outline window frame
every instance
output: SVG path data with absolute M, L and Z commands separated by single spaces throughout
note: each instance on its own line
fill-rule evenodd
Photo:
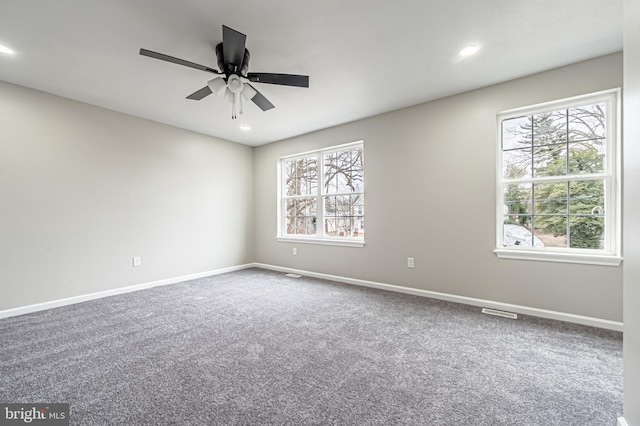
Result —
M 621 109 L 620 88 L 612 89 L 504 111 L 497 114 L 496 196 L 496 247 L 494 251 L 498 258 L 587 264 L 613 266 L 618 266 L 622 260 L 621 253 L 621 186 Z M 607 109 L 605 136 L 606 142 L 604 173 L 565 176 L 533 177 L 510 179 L 504 178 L 503 161 L 503 121 L 523 116 L 527 116 L 605 102 Z M 603 250 L 584 249 L 565 247 L 530 247 L 504 246 L 504 190 L 507 184 L 573 182 L 592 179 L 604 180 L 605 242 Z
M 364 237 L 333 237 L 324 235 L 324 206 L 323 201 L 325 197 L 335 195 L 360 195 L 364 201 L 365 193 L 364 160 L 362 173 L 363 175 L 362 190 L 345 194 L 340 193 L 328 194 L 324 192 L 324 155 L 356 148 L 361 148 L 364 155 L 364 140 L 352 142 L 285 156 L 279 158 L 277 164 L 277 230 L 276 241 L 287 242 L 352 247 L 362 247 L 366 244 Z M 284 195 L 285 178 L 283 167 L 284 162 L 294 160 L 317 156 L 318 164 L 318 179 L 317 186 L 318 190 L 314 197 L 316 198 L 316 235 L 300 235 L 286 234 L 286 200 L 301 196 L 288 196 Z M 363 211 L 363 217 L 367 215 Z

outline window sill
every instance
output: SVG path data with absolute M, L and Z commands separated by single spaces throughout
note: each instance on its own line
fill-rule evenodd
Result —
M 609 266 L 619 266 L 622 260 L 621 256 L 601 254 L 568 253 L 552 252 L 546 252 L 531 250 L 516 250 L 504 248 L 499 248 L 494 250 L 498 258 L 525 260 L 542 261 L 585 264 Z
M 357 247 L 363 247 L 365 244 L 364 240 L 348 239 L 335 239 L 323 238 L 303 237 L 277 236 L 276 239 L 280 242 L 289 242 L 306 244 L 329 245 L 334 246 Z

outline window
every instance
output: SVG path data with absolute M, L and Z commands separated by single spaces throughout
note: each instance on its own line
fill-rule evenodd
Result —
M 614 90 L 505 112 L 498 115 L 499 143 L 498 149 L 497 228 L 497 252 L 498 257 L 615 265 L 620 264 L 620 157 L 618 135 L 618 120 L 619 90 Z
M 364 244 L 364 157 L 363 141 L 283 158 L 279 162 L 280 197 L 279 206 L 278 240 L 338 245 L 360 246 Z

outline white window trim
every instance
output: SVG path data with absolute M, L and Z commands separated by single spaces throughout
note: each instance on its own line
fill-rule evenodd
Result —
M 276 239 L 280 242 L 286 242 L 308 244 L 314 244 L 335 246 L 354 247 L 363 247 L 365 243 L 364 239 L 357 239 L 353 238 L 349 239 L 334 239 L 326 237 L 318 237 L 312 236 L 308 237 L 298 236 L 277 236 Z
M 621 189 L 622 185 L 621 174 L 621 103 L 620 88 L 575 97 L 504 111 L 497 115 L 496 200 L 496 247 L 494 251 L 498 258 L 525 260 L 558 262 L 613 266 L 619 266 L 623 259 L 621 255 Z M 609 195 L 605 201 L 605 211 L 614 213 L 605 215 L 605 227 L 609 244 L 607 250 L 595 252 L 587 249 L 551 248 L 539 249 L 527 247 L 502 247 L 503 235 L 503 184 L 510 181 L 503 179 L 502 160 L 502 121 L 510 118 L 566 108 L 583 104 L 603 101 L 608 103 L 607 129 L 611 137 L 607 144 L 606 161 L 606 170 L 612 170 L 605 176 L 598 176 L 604 180 L 606 186 L 605 193 Z
M 276 240 L 280 242 L 285 242 L 322 245 L 350 247 L 364 247 L 365 243 L 364 237 L 351 237 L 339 238 L 331 237 L 300 235 L 288 235 L 282 231 L 287 228 L 285 223 L 286 219 L 283 214 L 283 197 L 282 190 L 283 186 L 282 165 L 283 161 L 291 160 L 308 157 L 312 155 L 323 155 L 329 153 L 357 147 L 362 147 L 364 150 L 364 140 L 348 143 L 286 156 L 280 157 L 277 163 L 277 231 Z M 365 183 L 363 180 L 363 189 L 362 194 L 364 198 L 364 189 Z M 321 169 L 318 174 L 323 173 Z M 323 208 L 321 204 L 318 209 Z M 319 219 L 317 223 L 322 223 Z M 323 197 L 320 193 L 319 197 Z

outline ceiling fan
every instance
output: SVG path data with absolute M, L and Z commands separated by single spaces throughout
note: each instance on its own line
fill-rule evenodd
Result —
M 304 75 L 248 72 L 250 56 L 249 52 L 245 47 L 246 35 L 223 25 L 223 41 L 217 45 L 215 49 L 219 70 L 167 55 L 145 49 L 140 49 L 140 55 L 147 56 L 219 75 L 208 81 L 206 86 L 185 97 L 191 100 L 200 100 L 213 93 L 223 97 L 232 104 L 232 120 L 237 117 L 237 104 L 239 108 L 239 113 L 243 114 L 242 103 L 242 98 L 253 101 L 256 105 L 264 111 L 274 108 L 273 104 L 250 84 L 246 81 L 258 83 L 264 83 L 309 88 L 309 77 Z

